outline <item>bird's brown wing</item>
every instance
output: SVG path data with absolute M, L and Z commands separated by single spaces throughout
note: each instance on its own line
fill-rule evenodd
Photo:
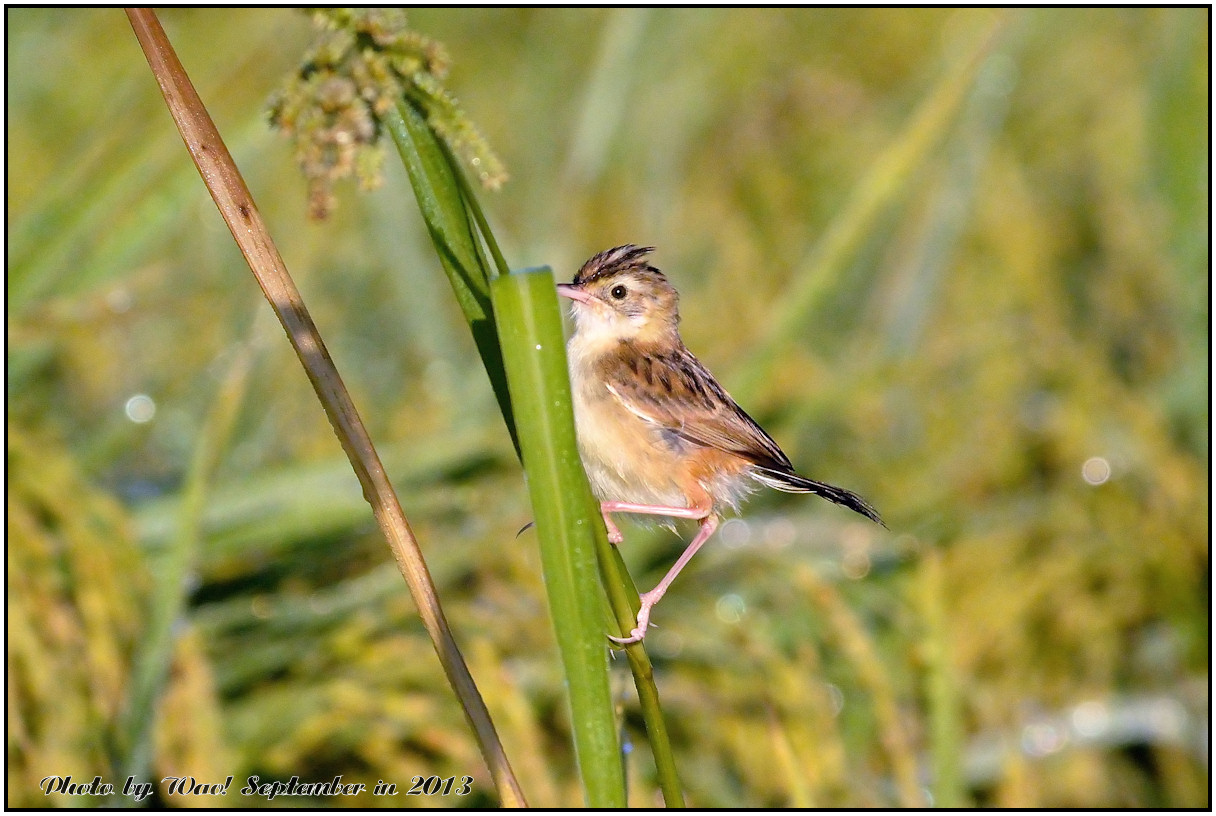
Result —
M 623 343 L 619 352 L 601 360 L 602 374 L 607 387 L 623 406 L 635 415 L 688 442 L 736 455 L 763 468 L 779 472 L 793 472 L 791 463 L 771 437 L 739 407 L 701 363 L 686 349 L 667 351 L 642 349 Z
M 787 457 L 767 433 L 739 407 L 697 359 L 685 349 L 669 352 L 643 351 L 623 343 L 621 351 L 602 360 L 600 373 L 608 389 L 625 408 L 638 417 L 687 442 L 719 450 L 742 458 L 754 466 L 753 477 L 770 487 L 787 492 L 814 494 L 858 512 L 885 527 L 877 511 L 857 493 L 797 475 Z

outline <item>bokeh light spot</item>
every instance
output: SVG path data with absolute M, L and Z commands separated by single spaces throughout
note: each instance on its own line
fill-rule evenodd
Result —
M 1091 457 L 1082 465 L 1082 475 L 1086 482 L 1092 485 L 1099 485 L 1104 483 L 1111 477 L 1111 468 L 1109 462 L 1104 457 Z
M 125 403 L 124 412 L 130 421 L 140 424 L 146 423 L 152 420 L 156 412 L 156 404 L 152 398 L 144 394 L 137 394 L 130 397 Z

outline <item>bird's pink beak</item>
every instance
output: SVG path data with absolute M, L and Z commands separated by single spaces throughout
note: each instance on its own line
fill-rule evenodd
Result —
M 590 302 L 591 297 L 581 289 L 571 284 L 556 284 L 558 294 L 567 298 L 584 303 Z

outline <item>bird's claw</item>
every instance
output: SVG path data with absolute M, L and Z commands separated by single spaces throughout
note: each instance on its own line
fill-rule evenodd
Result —
M 617 545 L 623 542 L 623 535 L 613 521 L 610 515 L 606 512 L 602 512 L 602 516 L 604 521 L 608 540 L 612 545 Z
M 608 639 L 619 645 L 625 646 L 642 641 L 646 632 L 635 627 L 631 632 L 629 637 L 619 637 L 608 635 Z
M 644 602 L 637 616 L 637 624 L 631 631 L 627 637 L 619 637 L 608 635 L 607 637 L 614 642 L 621 645 L 629 645 L 635 643 L 641 642 L 644 638 L 649 627 L 650 606 Z

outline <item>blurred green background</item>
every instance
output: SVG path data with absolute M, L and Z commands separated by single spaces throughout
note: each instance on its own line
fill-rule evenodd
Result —
M 890 533 L 813 498 L 761 494 L 690 564 L 658 609 L 650 647 L 690 806 L 722 807 L 968 805 L 1040 807 L 1209 806 L 1209 10 L 1199 10 L 826 10 L 411 10 L 412 27 L 446 44 L 454 65 L 448 84 L 511 171 L 510 183 L 480 197 L 512 266 L 548 264 L 566 281 L 591 253 L 626 242 L 657 245 L 654 260 L 681 290 L 684 339 L 809 476 L 857 489 L 885 515 Z M 8 746 L 8 805 L 73 806 L 98 800 L 41 794 L 44 776 L 162 779 L 236 780 L 226 799 L 155 793 L 153 805 L 316 805 L 315 800 L 241 798 L 245 778 L 409 784 L 412 776 L 474 776 L 471 796 L 333 798 L 320 804 L 463 807 L 496 801 L 476 748 L 334 435 L 186 155 L 124 16 L 119 10 L 8 9 Z M 565 702 L 539 571 L 523 480 L 485 376 L 424 231 L 401 166 L 390 153 L 383 187 L 364 194 L 347 185 L 329 222 L 311 224 L 289 144 L 266 126 L 265 101 L 312 39 L 308 18 L 290 11 L 170 10 L 160 17 L 247 180 L 390 469 L 455 629 L 532 805 L 579 805 Z M 659 802 L 626 663 L 616 663 L 632 805 Z M 623 552 L 640 586 L 653 585 L 683 546 L 671 533 L 626 525 Z M 140 671 L 161 691 L 146 717 L 131 714 Z M 148 634 L 157 617 L 174 622 L 163 644 Z

